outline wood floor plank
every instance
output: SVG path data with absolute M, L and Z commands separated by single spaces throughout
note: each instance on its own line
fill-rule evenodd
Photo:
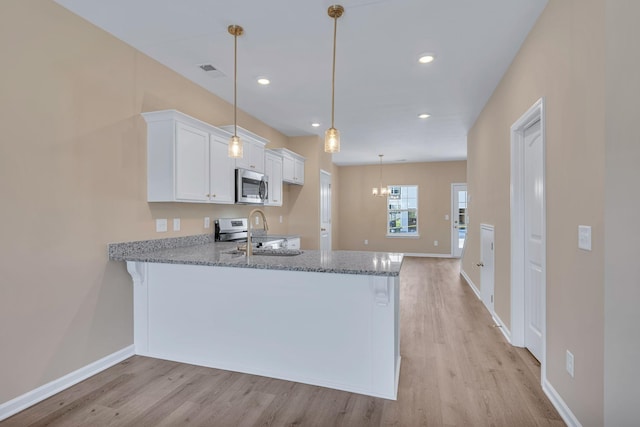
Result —
M 492 426 L 563 426 L 562 419 L 541 390 L 539 363 L 525 350 L 509 345 L 485 308 L 459 274 L 459 261 L 448 259 L 412 258 L 406 257 L 401 270 L 401 367 L 398 400 L 393 401 L 280 380 L 135 356 L 48 399 L 0 423 L 0 427 L 73 426 L 109 427 L 238 426 Z

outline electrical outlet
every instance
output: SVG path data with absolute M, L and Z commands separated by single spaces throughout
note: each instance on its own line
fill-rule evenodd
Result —
M 447 214 L 445 214 L 445 220 L 449 221 L 447 220 L 449 220 L 449 215 Z
M 156 219 L 156 232 L 167 232 L 168 228 L 167 221 L 167 219 Z
M 259 218 L 257 215 L 255 217 L 254 215 L 255 225 L 259 225 Z
M 574 356 L 568 349 L 566 352 L 566 369 L 569 375 L 573 378 L 574 378 Z
M 437 247 L 439 243 L 438 240 L 434 240 L 434 246 L 436 246 Z
M 180 231 L 181 225 L 181 223 L 180 218 L 174 218 L 173 221 L 173 231 Z
M 210 228 L 210 217 L 204 217 L 204 228 L 206 229 Z
M 368 245 L 368 239 L 365 239 L 364 241 L 364 245 Z
M 282 223 L 283 223 L 283 217 L 281 214 L 279 217 L 279 222 Z

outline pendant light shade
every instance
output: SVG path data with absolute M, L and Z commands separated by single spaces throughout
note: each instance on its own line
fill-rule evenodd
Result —
M 333 5 L 328 8 L 328 16 L 334 19 L 333 53 L 332 84 L 332 91 L 331 122 L 331 127 L 325 133 L 325 141 L 324 150 L 328 153 L 335 153 L 340 151 L 340 134 L 334 125 L 334 115 L 335 107 L 334 109 L 335 99 L 335 75 L 336 53 L 337 20 L 344 12 L 344 8 L 340 5 Z
M 340 132 L 336 129 L 332 127 L 325 132 L 325 142 L 324 151 L 328 153 L 340 152 Z
M 375 196 L 382 197 L 386 197 L 388 194 L 388 189 L 385 185 L 383 188 L 382 181 L 382 162 L 383 154 L 379 154 L 380 162 L 380 178 L 379 187 L 373 187 L 372 190 L 372 195 Z
M 243 34 L 243 28 L 238 25 L 231 25 L 227 28 L 229 33 L 234 36 L 234 134 L 231 138 L 228 147 L 228 156 L 231 158 L 243 158 L 243 147 L 241 139 L 237 134 L 237 37 Z

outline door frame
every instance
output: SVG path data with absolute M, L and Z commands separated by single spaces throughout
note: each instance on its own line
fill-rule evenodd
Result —
M 322 219 L 323 203 L 322 186 L 323 176 L 328 177 L 329 181 L 329 187 L 332 192 L 332 176 L 330 172 L 321 169 L 320 171 L 319 190 L 320 195 L 319 212 L 319 221 L 320 225 L 318 246 L 320 250 L 322 246 Z M 332 194 L 330 194 L 330 206 L 329 213 L 330 217 L 329 224 L 329 234 L 328 232 L 329 247 L 330 251 L 333 247 L 332 231 Z
M 465 243 L 460 251 L 460 255 L 456 256 L 454 253 L 454 249 L 458 243 L 459 233 L 454 233 L 453 229 L 455 218 L 457 214 L 457 208 L 455 205 L 454 189 L 458 186 L 464 185 L 468 192 L 468 187 L 466 182 L 464 183 L 451 183 L 451 203 L 450 222 L 451 244 L 451 256 L 455 258 L 462 258 L 464 254 L 464 250 L 466 246 L 466 240 L 467 234 L 469 230 L 467 225 L 467 231 L 465 235 Z M 468 202 L 468 193 L 467 194 L 467 204 Z M 467 206 L 467 214 L 468 212 L 468 204 Z
M 511 234 L 511 343 L 516 346 L 525 347 L 525 267 L 525 224 L 524 215 L 525 211 L 524 190 L 524 131 L 532 124 L 539 120 L 541 127 L 541 132 L 543 156 L 542 164 L 543 168 L 542 178 L 543 196 L 542 201 L 543 207 L 542 230 L 542 267 L 544 272 L 543 277 L 541 305 L 543 313 L 541 319 L 542 345 L 541 378 L 543 385 L 546 380 L 546 277 L 547 270 L 546 259 L 546 144 L 545 102 L 544 97 L 534 103 L 511 127 L 511 183 L 510 188 Z

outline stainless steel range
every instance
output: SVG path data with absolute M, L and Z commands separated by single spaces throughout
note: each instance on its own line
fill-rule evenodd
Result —
M 225 242 L 246 243 L 248 234 L 248 218 L 219 218 L 214 221 L 215 229 L 214 241 Z M 252 229 L 252 239 L 253 247 L 262 248 L 268 248 L 277 249 L 282 247 L 283 243 L 286 239 L 282 236 L 268 236 L 265 231 L 258 229 Z
M 246 242 L 247 236 L 248 223 L 247 218 L 222 218 L 214 220 L 215 230 L 215 241 L 228 242 Z

